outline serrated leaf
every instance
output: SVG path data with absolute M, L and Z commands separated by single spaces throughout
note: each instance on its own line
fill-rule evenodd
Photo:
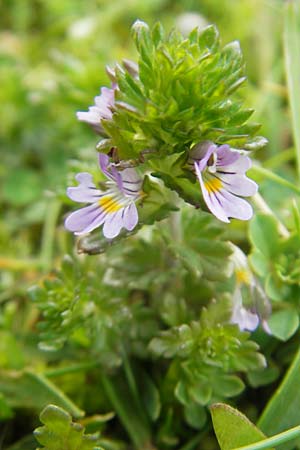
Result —
M 45 450 L 59 450 L 63 449 L 74 450 L 101 450 L 100 447 L 96 447 L 95 445 L 98 439 L 98 435 L 84 435 L 84 427 L 77 423 L 73 423 L 70 415 L 64 410 L 55 405 L 47 405 L 40 415 L 40 419 L 44 426 L 37 428 L 34 432 L 35 437 Z
M 267 437 L 251 422 L 242 413 L 226 404 L 218 403 L 210 406 L 214 430 L 220 446 L 221 450 L 230 450 L 261 441 Z M 270 448 L 268 450 L 275 450 Z

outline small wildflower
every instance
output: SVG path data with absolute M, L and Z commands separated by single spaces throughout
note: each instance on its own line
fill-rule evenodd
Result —
M 142 196 L 141 189 L 142 181 L 133 167 L 119 172 L 114 165 L 109 165 L 109 157 L 105 154 L 99 154 L 99 161 L 101 172 L 109 179 L 106 183 L 107 190 L 102 190 L 96 187 L 92 179 L 92 175 L 88 173 L 80 173 L 75 176 L 80 185 L 76 187 L 69 187 L 66 194 L 73 200 L 77 202 L 86 202 L 91 204 L 70 214 L 65 221 L 65 226 L 69 231 L 73 232 L 77 235 L 88 233 L 100 226 L 103 225 L 103 233 L 106 238 L 111 239 L 117 236 L 120 232 L 122 228 L 132 231 L 138 223 L 138 214 L 135 202 Z
M 262 326 L 267 333 L 271 333 L 268 325 L 266 319 L 271 314 L 271 308 L 270 303 L 262 289 L 252 273 L 249 267 L 246 255 L 237 247 L 235 245 L 231 244 L 233 251 L 232 255 L 233 269 L 236 281 L 236 286 L 233 295 L 233 307 L 231 319 L 231 322 L 237 324 L 241 330 L 245 330 L 254 331 L 261 321 Z
M 242 220 L 249 220 L 253 213 L 251 205 L 241 197 L 246 197 L 254 195 L 257 191 L 257 184 L 253 181 L 246 177 L 245 173 L 251 166 L 251 161 L 249 157 L 240 153 L 239 151 L 232 149 L 227 145 L 218 146 L 208 141 L 204 141 L 193 148 L 190 154 L 189 165 L 193 167 L 199 181 L 204 199 L 209 210 L 220 220 L 228 223 L 230 217 Z
M 117 88 L 117 84 L 113 83 L 112 88 L 102 87 L 100 95 L 95 97 L 95 105 L 90 107 L 87 112 L 81 111 L 77 112 L 76 115 L 78 120 L 85 122 L 92 126 L 97 133 L 102 134 L 104 131 L 100 121 L 103 119 L 110 120 L 112 117 L 112 107 L 114 106 L 115 98 L 115 92 Z

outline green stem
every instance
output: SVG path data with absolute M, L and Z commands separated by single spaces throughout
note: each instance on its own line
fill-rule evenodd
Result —
M 62 203 L 58 199 L 54 198 L 49 201 L 49 204 L 47 210 L 42 234 L 41 253 L 40 259 L 44 272 L 48 271 L 51 267 L 53 251 L 53 244 L 55 232 L 55 229 L 60 209 Z
M 300 65 L 299 31 L 297 21 L 299 16 L 298 9 L 298 1 L 290 0 L 285 2 L 283 9 L 284 23 L 284 30 L 283 39 L 284 47 L 285 65 L 289 98 L 290 105 L 292 116 L 293 134 L 294 138 L 296 155 L 298 176 L 300 181 L 300 129 L 299 125 L 300 121 L 300 85 L 299 81 Z
M 295 427 L 274 436 L 258 442 L 256 443 L 241 447 L 234 449 L 235 450 L 258 450 L 269 449 L 272 447 L 277 446 L 283 443 L 285 443 L 300 436 L 300 426 Z
M 260 211 L 266 214 L 271 215 L 274 217 L 277 223 L 279 233 L 285 238 L 287 238 L 291 235 L 287 229 L 284 225 L 275 214 L 262 197 L 258 192 L 257 194 L 256 194 L 252 197 L 252 201 Z
M 119 418 L 131 439 L 136 449 L 148 449 L 152 448 L 150 442 L 150 433 L 137 411 L 135 409 L 134 405 L 128 396 L 128 393 L 121 387 L 117 385 L 117 380 L 112 381 L 110 377 L 102 373 L 101 378 L 102 385 L 106 394 Z
M 261 175 L 268 179 L 269 179 L 280 185 L 288 188 L 299 195 L 300 193 L 300 189 L 291 182 L 285 179 L 268 169 L 261 167 L 257 165 L 253 165 L 252 169 L 251 167 L 251 172 L 255 174 Z
M 62 367 L 54 369 L 47 370 L 42 374 L 48 378 L 65 375 L 67 374 L 79 372 L 84 371 L 95 368 L 100 367 L 100 363 L 96 361 L 94 362 L 89 362 Z
M 198 444 L 199 444 L 203 437 L 204 433 L 202 432 L 197 434 L 194 437 L 188 441 L 184 446 L 179 449 L 181 450 L 194 450 Z
M 264 166 L 269 169 L 275 169 L 282 166 L 282 164 L 289 162 L 295 159 L 295 152 L 294 148 L 288 148 L 275 155 L 264 162 Z
M 131 367 L 126 351 L 123 348 L 123 365 L 127 381 L 132 394 L 136 402 L 137 406 L 140 410 L 143 415 L 143 410 L 140 405 L 140 397 L 138 391 L 133 373 Z

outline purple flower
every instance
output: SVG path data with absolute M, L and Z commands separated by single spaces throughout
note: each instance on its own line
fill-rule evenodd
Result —
M 254 195 L 257 191 L 257 184 L 253 181 L 246 177 L 245 173 L 251 166 L 251 161 L 249 157 L 236 150 L 231 149 L 228 145 L 224 145 L 218 146 L 208 141 L 204 141 L 193 148 L 190 154 L 189 165 L 193 166 L 200 184 L 203 196 L 209 210 L 220 220 L 224 222 L 229 222 L 230 217 L 242 220 L 247 220 L 251 218 L 253 213 L 252 208 L 249 203 L 242 198 Z
M 91 204 L 70 214 L 65 221 L 65 226 L 69 231 L 73 232 L 77 235 L 88 233 L 103 224 L 103 233 L 106 238 L 111 239 L 117 236 L 123 227 L 129 231 L 133 230 L 138 222 L 138 213 L 135 203 L 141 196 L 141 190 L 142 180 L 134 169 L 128 168 L 120 172 L 112 165 L 109 164 L 109 157 L 105 154 L 99 154 L 99 162 L 101 170 L 108 179 L 106 183 L 107 190 L 102 190 L 96 187 L 92 179 L 92 175 L 88 173 L 80 173 L 76 175 L 76 179 L 80 184 L 76 187 L 69 187 L 66 194 L 73 200 L 77 202 L 86 202 Z
M 80 111 L 76 113 L 78 120 L 85 122 L 92 126 L 97 133 L 102 134 L 104 131 L 100 121 L 103 119 L 110 120 L 112 117 L 112 109 L 110 109 L 114 106 L 115 98 L 115 91 L 117 88 L 117 84 L 113 82 L 112 87 L 113 88 L 101 87 L 101 95 L 94 97 L 95 105 L 91 106 L 87 112 Z
M 233 252 L 231 256 L 232 267 L 235 277 L 236 284 L 232 299 L 232 304 L 233 306 L 231 318 L 231 323 L 237 324 L 241 330 L 245 330 L 254 331 L 261 322 L 261 324 L 265 332 L 271 333 L 266 319 L 271 315 L 271 306 L 269 301 L 264 292 L 250 270 L 247 258 L 240 248 L 232 244 L 231 245 Z

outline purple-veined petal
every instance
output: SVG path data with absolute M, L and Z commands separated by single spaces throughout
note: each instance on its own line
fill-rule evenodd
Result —
M 81 186 L 67 188 L 67 194 L 70 199 L 77 202 L 82 203 L 93 203 L 95 202 L 101 197 L 102 193 L 101 191 L 95 188 L 87 188 L 80 185 Z
M 202 176 L 201 172 L 198 166 L 198 163 L 195 163 L 195 168 L 197 177 L 199 181 L 204 199 L 207 206 L 210 211 L 220 220 L 227 223 L 229 222 L 229 220 L 225 212 L 223 207 L 214 193 L 209 193 L 205 186 Z
M 222 165 L 217 163 L 218 171 L 231 173 L 235 173 L 244 174 L 247 170 L 251 168 L 252 165 L 251 160 L 248 156 L 238 154 L 238 159 L 234 162 L 226 165 Z
M 128 195 L 131 196 L 136 196 L 139 194 L 141 187 L 142 181 L 135 169 L 131 168 L 126 168 L 128 169 L 123 170 L 120 174 L 122 178 L 122 182 L 123 192 Z
M 254 181 L 243 175 L 224 173 L 217 173 L 218 177 L 222 182 L 224 186 L 224 188 L 233 194 L 246 197 L 255 195 L 258 189 L 258 185 Z
M 123 224 L 125 228 L 129 231 L 132 231 L 136 226 L 138 222 L 138 214 L 136 206 L 134 202 L 131 203 L 125 208 L 123 218 Z
M 241 155 L 236 151 L 231 150 L 229 145 L 225 144 L 224 144 L 217 149 L 217 155 L 218 159 L 217 162 L 217 166 L 225 166 L 231 164 L 232 164 L 238 160 Z
M 95 185 L 93 181 L 93 178 L 91 174 L 86 172 L 84 172 L 76 174 L 75 178 L 78 182 L 86 187 L 95 187 Z
M 108 155 L 103 153 L 99 153 L 99 163 L 101 170 L 105 176 L 116 183 L 120 191 L 122 192 L 122 180 L 120 172 L 113 166 L 109 169 L 110 163 L 109 157 Z
M 120 232 L 122 227 L 123 227 L 123 220 L 122 216 L 124 212 L 124 207 L 116 212 L 107 215 L 107 216 L 104 223 L 103 232 L 104 236 L 108 239 L 112 239 L 117 236 Z
M 96 203 L 80 209 L 70 214 L 65 221 L 65 226 L 68 230 L 73 232 L 77 235 L 87 233 L 93 230 L 102 224 L 106 214 L 103 214 L 103 210 L 99 208 L 98 202 Z
M 94 106 L 91 107 L 90 106 L 88 111 L 78 111 L 76 114 L 77 119 L 80 121 L 82 121 L 88 123 L 92 125 L 100 125 L 101 115 L 98 108 Z
M 98 190 L 92 180 L 92 175 L 88 173 L 84 172 L 85 173 L 80 173 L 75 176 L 76 180 L 80 182 L 79 186 L 73 187 L 68 187 L 67 192 L 68 197 L 74 201 L 80 202 L 95 203 L 102 193 L 99 189 Z
M 228 192 L 224 189 L 222 189 L 215 194 L 225 214 L 228 218 L 230 217 L 235 218 L 241 220 L 248 220 L 252 217 L 253 213 L 252 207 L 247 201 Z

